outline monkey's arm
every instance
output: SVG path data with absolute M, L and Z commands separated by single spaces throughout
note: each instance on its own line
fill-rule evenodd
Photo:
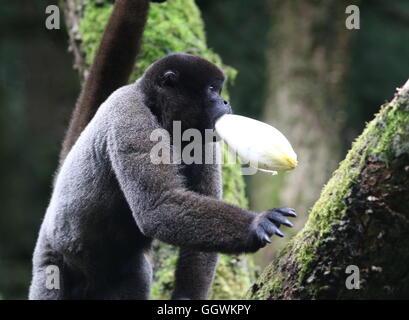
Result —
M 60 156 L 60 166 L 66 156 L 85 127 L 93 117 L 98 108 L 108 97 L 112 92 L 121 86 L 126 84 L 135 63 L 136 56 L 139 51 L 143 32 L 149 7 L 149 0 L 121 0 L 115 2 L 113 10 L 107 25 L 103 34 L 102 39 L 79 98 L 77 102 L 63 143 L 63 147 Z
M 148 237 L 155 238 L 173 245 L 204 251 L 231 252 L 253 252 L 262 246 L 262 242 L 252 230 L 256 227 L 256 214 L 225 203 L 216 199 L 200 195 L 194 192 L 188 191 L 183 187 L 182 180 L 172 165 L 161 164 L 157 165 L 151 164 L 149 155 L 142 155 L 120 151 L 110 150 L 110 156 L 113 168 L 120 186 L 131 209 L 139 229 Z

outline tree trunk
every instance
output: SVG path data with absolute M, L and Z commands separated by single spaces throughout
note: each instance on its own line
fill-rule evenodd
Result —
M 349 48 L 354 31 L 345 28 L 345 7 L 355 1 L 324 0 L 316 1 L 305 0 L 287 1 L 272 0 L 271 7 L 273 14 L 268 55 L 269 75 L 266 100 L 264 110 L 263 121 L 271 124 L 276 127 L 288 137 L 299 157 L 299 166 L 294 172 L 282 173 L 275 177 L 260 173 L 250 178 L 250 190 L 251 208 L 258 211 L 281 206 L 295 207 L 300 216 L 293 231 L 302 227 L 307 217 L 307 211 L 318 197 L 321 187 L 327 180 L 341 158 L 341 149 L 342 141 L 340 133 L 343 116 L 341 112 L 345 102 L 345 89 L 343 85 L 348 68 L 350 55 Z
M 220 57 L 207 48 L 203 24 L 200 13 L 193 0 L 174 0 L 161 4 L 151 4 L 148 21 L 144 34 L 142 49 L 134 72 L 131 77 L 131 81 L 137 79 L 147 67 L 155 60 L 166 55 L 170 52 L 185 52 L 199 55 L 221 66 L 225 71 L 230 81 L 232 81 L 236 73 L 233 69 L 226 66 L 221 63 Z M 74 54 L 75 60 L 75 67 L 79 70 L 82 80 L 86 75 L 95 53 L 104 28 L 112 9 L 112 1 L 106 0 L 65 0 L 63 4 L 65 9 L 66 21 L 68 28 L 71 50 Z M 222 299 L 237 298 L 251 284 L 251 268 L 244 256 L 222 256 L 219 263 L 211 297 Z M 155 280 L 152 290 L 152 298 L 169 298 L 172 289 L 174 277 L 173 273 L 177 255 L 177 248 L 161 243 L 155 243 Z M 225 200 L 243 207 L 248 206 L 244 193 L 244 184 L 237 166 L 223 167 L 223 184 Z
M 409 276 L 408 272 L 409 256 L 409 80 L 391 102 L 383 107 L 379 113 L 354 143 L 346 158 L 341 164 L 323 190 L 320 199 L 315 203 L 305 228 L 282 251 L 279 256 L 263 273 L 247 295 L 251 299 L 374 299 L 409 298 Z M 346 268 L 350 265 L 358 266 L 360 273 L 360 289 L 347 289 L 346 284 Z M 324 168 L 327 163 L 320 163 Z

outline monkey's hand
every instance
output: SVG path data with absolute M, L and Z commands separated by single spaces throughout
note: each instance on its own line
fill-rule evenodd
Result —
M 251 232 L 253 237 L 255 250 L 264 247 L 267 243 L 271 243 L 270 236 L 277 235 L 283 238 L 284 234 L 279 230 L 280 225 L 282 224 L 291 228 L 293 225 L 286 217 L 296 217 L 296 213 L 294 209 L 283 207 L 279 208 L 275 208 L 271 210 L 266 211 L 256 216 L 253 223 Z

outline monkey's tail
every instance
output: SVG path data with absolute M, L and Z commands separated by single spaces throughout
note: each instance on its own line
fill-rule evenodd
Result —
M 60 155 L 60 166 L 83 130 L 93 117 L 101 104 L 106 100 L 111 93 L 128 82 L 131 73 L 135 64 L 136 57 L 140 49 L 141 41 L 149 7 L 149 0 L 121 0 L 115 2 L 113 10 L 102 37 L 100 44 L 81 93 L 74 108 L 67 132 L 64 139 L 62 149 Z

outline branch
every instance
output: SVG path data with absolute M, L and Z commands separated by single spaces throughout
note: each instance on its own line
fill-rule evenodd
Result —
M 306 226 L 285 248 L 278 257 L 264 272 L 248 293 L 248 297 L 254 299 L 344 299 L 401 298 L 409 296 L 409 165 L 409 80 L 391 102 L 385 105 L 354 143 L 346 158 L 335 172 L 312 209 Z M 350 290 L 346 288 L 345 281 L 348 276 L 345 272 L 347 265 L 357 265 L 360 270 L 360 290 Z

